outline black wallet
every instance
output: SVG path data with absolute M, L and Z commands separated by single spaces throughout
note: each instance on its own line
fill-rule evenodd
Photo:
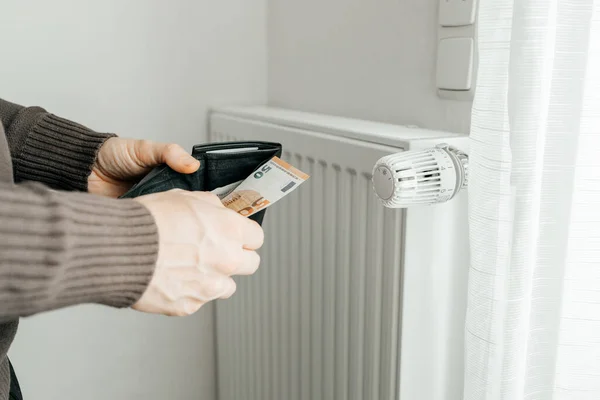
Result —
M 201 162 L 200 168 L 192 174 L 183 174 L 175 171 L 166 165 L 161 165 L 155 168 L 136 184 L 120 198 L 132 198 L 148 194 L 166 191 L 176 188 L 191 191 L 210 191 L 245 179 L 274 156 L 281 157 L 282 153 L 282 145 L 278 143 L 258 141 L 244 141 L 242 142 L 228 142 L 197 145 L 193 147 L 192 156 Z M 262 223 L 266 210 L 265 209 L 249 217 L 260 224 Z

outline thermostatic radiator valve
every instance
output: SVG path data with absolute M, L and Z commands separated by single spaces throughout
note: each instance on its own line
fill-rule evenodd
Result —
M 375 165 L 372 178 L 374 190 L 386 208 L 404 208 L 412 206 L 432 204 L 445 202 L 451 199 L 461 190 L 468 186 L 468 154 L 445 144 L 441 144 L 433 148 L 424 150 L 406 151 L 383 157 Z

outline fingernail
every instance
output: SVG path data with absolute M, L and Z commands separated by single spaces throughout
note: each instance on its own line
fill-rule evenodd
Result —
M 184 157 L 184 165 L 187 167 L 195 166 L 199 166 L 200 162 L 198 160 L 188 157 Z

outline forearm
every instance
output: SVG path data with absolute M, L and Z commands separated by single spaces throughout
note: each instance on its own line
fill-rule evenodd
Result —
M 152 217 L 145 207 L 132 200 L 118 200 L 77 193 L 56 192 L 37 184 L 12 185 L 0 183 L 0 321 L 82 303 L 95 303 L 118 307 L 128 307 L 135 303 L 145 290 L 152 276 L 158 252 L 158 236 L 156 226 Z
M 96 132 L 86 127 L 65 119 L 56 116 L 39 107 L 24 107 L 0 99 L 0 119 L 5 129 L 11 154 L 15 178 L 15 182 L 28 181 L 34 181 L 41 182 L 54 189 L 87 191 L 87 180 L 99 149 L 106 140 L 116 135 Z

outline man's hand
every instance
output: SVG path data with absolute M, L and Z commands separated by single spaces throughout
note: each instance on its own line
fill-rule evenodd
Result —
M 155 219 L 159 235 L 159 250 L 155 273 L 147 289 L 133 309 L 144 312 L 176 316 L 186 316 L 194 313 L 203 305 L 211 300 L 230 297 L 237 289 L 231 275 L 249 275 L 256 271 L 260 262 L 260 258 L 256 251 L 262 246 L 264 238 L 262 228 L 255 222 L 223 206 L 217 196 L 204 192 L 189 192 L 176 189 L 170 191 L 142 196 L 135 199 L 146 207 Z
M 88 191 L 94 194 L 117 198 L 125 193 L 132 187 L 134 183 L 145 175 L 154 167 L 160 164 L 166 164 L 176 171 L 187 174 L 195 172 L 201 164 L 184 150 L 181 146 L 174 144 L 159 143 L 150 141 L 119 138 L 114 137 L 107 140 L 100 148 L 96 162 L 88 179 Z

